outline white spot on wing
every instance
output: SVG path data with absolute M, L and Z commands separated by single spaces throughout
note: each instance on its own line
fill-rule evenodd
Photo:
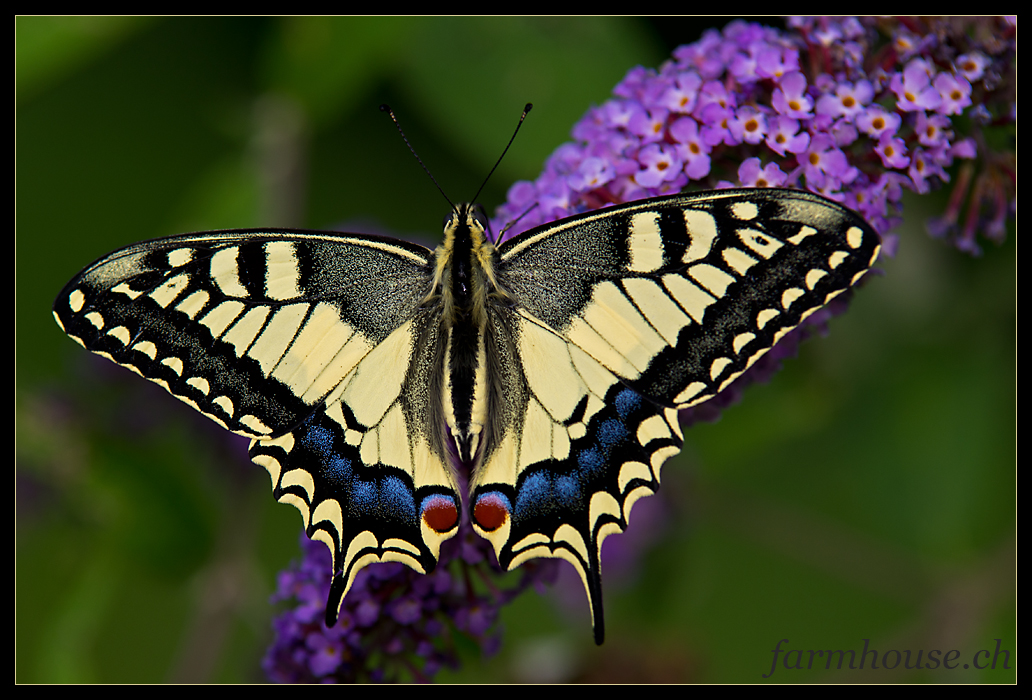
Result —
M 135 344 L 132 349 L 142 353 L 149 357 L 152 361 L 156 360 L 157 350 L 156 346 L 151 341 L 142 341 Z
M 173 372 L 179 376 L 181 376 L 183 371 L 184 366 L 181 360 L 176 357 L 170 357 L 162 360 L 161 364 L 168 366 Z
M 784 245 L 781 241 L 763 232 L 752 229 L 742 229 L 738 231 L 738 236 L 741 242 L 754 252 L 764 258 L 769 259 Z
M 271 299 L 283 300 L 299 298 L 302 294 L 299 288 L 300 274 L 295 243 L 287 241 L 272 241 L 265 244 L 266 262 L 266 293 Z
M 630 278 L 623 281 L 624 286 L 635 305 L 640 309 L 650 323 L 660 334 L 669 345 L 675 345 L 680 331 L 685 326 L 690 325 L 691 321 L 662 288 L 653 280 L 641 278 Z
M 168 264 L 172 267 L 179 267 L 188 263 L 193 259 L 194 251 L 190 248 L 180 248 L 169 252 L 167 256 Z
M 149 295 L 157 304 L 163 308 L 167 308 L 188 286 L 189 282 L 189 276 L 185 274 L 179 274 L 167 280 L 161 285 L 152 291 Z
M 78 289 L 74 289 L 69 295 L 68 300 L 69 306 L 72 310 L 74 312 L 78 313 L 82 309 L 85 299 L 85 295 Z
M 213 337 L 218 338 L 225 330 L 238 316 L 245 307 L 241 302 L 233 300 L 234 301 L 225 301 L 219 304 L 201 318 L 200 323 L 208 328 L 211 332 Z
M 621 493 L 626 492 L 627 485 L 636 479 L 640 479 L 646 482 L 651 482 L 653 476 L 649 467 L 644 463 L 633 461 L 622 463 L 618 477 L 618 483 Z
M 733 347 L 736 354 L 740 353 L 745 346 L 755 338 L 754 333 L 743 333 L 735 336 L 733 343 Z
M 123 294 L 133 300 L 140 296 L 143 292 L 134 290 L 126 283 L 122 282 L 111 289 L 111 292 Z
M 205 379 L 200 377 L 192 377 L 186 380 L 186 384 L 196 389 L 204 395 L 208 394 L 210 390 L 209 382 Z
M 711 365 L 710 372 L 711 379 L 715 381 L 724 371 L 731 364 L 731 360 L 728 358 L 722 357 L 715 359 Z
M 708 255 L 717 236 L 717 228 L 715 219 L 709 212 L 693 209 L 685 209 L 684 216 L 687 230 L 690 240 L 690 244 L 682 259 L 686 263 L 702 259 Z
M 805 283 L 808 289 L 813 290 L 816 286 L 820 279 L 827 275 L 825 271 L 818 269 L 812 269 L 806 274 Z
M 652 211 L 645 211 L 634 214 L 631 218 L 629 226 L 630 234 L 627 240 L 627 244 L 630 261 L 628 269 L 635 272 L 650 272 L 660 269 L 663 264 L 663 244 L 659 224 L 659 213 Z
M 337 539 L 340 539 L 344 526 L 344 515 L 341 511 L 341 504 L 337 503 L 335 499 L 327 499 L 318 505 L 312 515 L 312 522 L 321 522 L 328 519 L 333 525 L 333 529 L 336 530 Z
M 830 269 L 835 269 L 849 257 L 848 253 L 841 251 L 835 251 L 829 258 L 828 264 Z
M 123 326 L 118 326 L 108 331 L 108 335 L 112 336 L 118 340 L 124 345 L 128 344 L 130 340 L 130 335 L 128 329 Z
M 670 274 L 663 276 L 662 281 L 664 286 L 681 308 L 695 321 L 701 323 L 704 317 L 705 309 L 716 301 L 714 297 L 690 281 L 680 275 Z
M 314 481 L 310 473 L 304 469 L 294 469 L 284 474 L 279 487 L 284 489 L 297 486 L 301 487 L 305 491 L 307 501 L 311 502 L 315 489 Z
M 224 394 L 213 399 L 212 403 L 220 407 L 228 417 L 233 418 L 234 407 L 231 399 Z
M 176 310 L 183 312 L 192 321 L 207 303 L 209 299 L 209 292 L 202 290 L 197 290 L 189 295 L 176 306 Z
M 728 286 L 734 282 L 735 278 L 729 274 L 711 265 L 702 263 L 692 266 L 688 271 L 689 275 L 703 287 L 717 298 L 723 297 L 726 292 Z
M 261 329 L 270 310 L 268 306 L 256 306 L 247 311 L 222 337 L 223 341 L 232 345 L 238 357 L 242 357 Z
M 98 330 L 103 329 L 104 325 L 104 320 L 102 316 L 97 312 L 88 312 L 85 317 L 91 324 L 95 326 Z
M 250 295 L 240 281 L 238 265 L 239 246 L 232 246 L 218 251 L 212 257 L 210 263 L 210 274 L 215 283 L 222 292 L 231 297 L 246 298 Z
M 769 308 L 760 312 L 757 316 L 757 328 L 762 330 L 768 322 L 780 314 L 778 310 Z
M 256 434 L 261 435 L 268 435 L 273 432 L 271 428 L 254 415 L 246 414 L 239 419 L 240 424 L 248 428 Z M 290 436 L 289 432 L 286 436 Z
M 592 496 L 589 503 L 589 529 L 594 531 L 599 519 L 605 516 L 610 516 L 618 521 L 622 520 L 622 513 L 619 502 L 610 494 L 605 491 L 597 491 Z
M 817 235 L 818 231 L 812 227 L 803 225 L 799 232 L 787 239 L 791 244 L 798 245 L 806 238 L 813 235 Z
M 801 288 L 790 288 L 785 290 L 781 299 L 782 307 L 787 310 L 798 298 L 802 297 L 805 293 Z
M 859 227 L 853 226 L 846 231 L 846 239 L 849 246 L 855 249 L 860 247 L 863 242 L 863 232 Z
M 725 263 L 732 269 L 741 276 L 744 276 L 748 269 L 757 262 L 756 260 L 742 251 L 736 248 L 729 247 L 722 251 L 721 255 Z
M 706 383 L 698 382 L 693 382 L 675 397 L 674 402 L 679 405 L 687 403 L 696 397 L 707 389 Z
M 753 202 L 745 201 L 738 201 L 731 204 L 731 212 L 734 217 L 744 221 L 751 220 L 757 217 L 759 212 L 757 207 Z
M 553 541 L 567 543 L 582 557 L 585 562 L 588 558 L 588 552 L 586 544 L 583 538 L 578 530 L 569 524 L 562 524 L 557 529 L 553 537 Z

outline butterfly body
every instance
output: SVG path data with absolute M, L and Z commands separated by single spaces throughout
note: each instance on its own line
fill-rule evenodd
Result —
M 446 218 L 443 243 L 434 251 L 388 238 L 303 231 L 232 231 L 192 234 L 130 246 L 94 263 L 70 282 L 54 304 L 57 321 L 76 341 L 157 383 L 232 431 L 251 437 L 250 457 L 270 472 L 275 498 L 299 508 L 309 536 L 325 543 L 333 554 L 334 579 L 326 613 L 331 625 L 357 570 L 375 561 L 401 561 L 421 573 L 434 569 L 442 542 L 456 534 L 464 517 L 490 542 L 506 570 L 536 557 L 561 557 L 573 563 L 586 587 L 598 642 L 603 636 L 600 555 L 603 539 L 626 529 L 632 505 L 660 487 L 660 468 L 684 443 L 676 413 L 718 394 L 793 328 L 857 281 L 878 256 L 878 234 L 848 210 L 816 195 L 786 190 L 730 190 L 651 199 L 580 215 L 534 229 L 495 247 L 485 235 L 486 220 L 475 206 L 461 205 Z M 464 500 L 456 467 L 469 474 Z

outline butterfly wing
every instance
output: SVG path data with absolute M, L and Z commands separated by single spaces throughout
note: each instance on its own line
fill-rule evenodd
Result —
M 432 405 L 440 322 L 432 309 L 420 309 L 433 283 L 433 253 L 419 246 L 384 238 L 304 231 L 226 231 L 184 235 L 130 246 L 100 260 L 76 276 L 59 295 L 53 310 L 60 327 L 81 345 L 149 379 L 231 431 L 252 438 L 250 457 L 270 472 L 276 498 L 299 508 L 309 536 L 325 542 L 333 554 L 335 577 L 326 617 L 333 620 L 355 573 L 368 562 L 396 560 L 425 572 L 434 568 L 441 542 L 457 532 L 459 500 L 434 421 Z
M 492 542 L 501 564 L 508 569 L 534 557 L 561 557 L 573 562 L 587 589 L 598 643 L 603 637 L 599 554 L 604 537 L 626 529 L 633 502 L 659 488 L 661 465 L 683 446 L 676 411 L 701 403 L 719 393 L 793 328 L 857 281 L 876 259 L 880 246 L 877 234 L 854 213 L 820 196 L 789 190 L 729 190 L 654 199 L 574 217 L 526 233 L 500 246 L 499 282 L 519 304 L 514 313 L 497 312 L 518 362 L 505 406 L 508 424 L 474 481 L 471 503 L 476 530 Z

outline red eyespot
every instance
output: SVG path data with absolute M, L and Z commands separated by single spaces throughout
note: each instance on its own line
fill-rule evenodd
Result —
M 473 514 L 476 522 L 483 530 L 490 532 L 502 527 L 505 523 L 509 515 L 508 501 L 499 494 L 489 493 L 480 497 L 475 505 Z
M 454 528 L 458 520 L 458 510 L 453 500 L 443 496 L 434 496 L 424 500 L 422 517 L 427 526 L 436 532 L 443 533 Z

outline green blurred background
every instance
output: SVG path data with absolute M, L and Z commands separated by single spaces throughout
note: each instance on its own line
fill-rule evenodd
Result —
M 54 325 L 49 306 L 65 282 L 87 263 L 124 244 L 187 231 L 262 226 L 382 230 L 434 240 L 446 206 L 377 106 L 391 103 L 420 155 L 453 200 L 472 197 L 508 138 L 525 101 L 536 105 L 518 140 L 479 200 L 491 210 L 514 180 L 532 179 L 589 105 L 601 103 L 631 66 L 657 66 L 671 50 L 725 19 L 142 19 L 22 17 L 17 19 L 16 148 L 16 680 L 20 682 L 262 681 L 260 659 L 269 640 L 275 573 L 298 555 L 296 510 L 273 503 L 265 471 L 246 463 L 244 441 L 234 442 L 160 390 L 83 352 Z M 1015 667 L 1015 238 L 973 260 L 924 235 L 923 220 L 944 207 L 943 193 L 909 201 L 899 254 L 855 297 L 853 306 L 767 385 L 753 387 L 717 423 L 692 427 L 683 454 L 666 465 L 656 522 L 631 523 L 638 565 L 606 572 L 607 643 L 594 648 L 583 594 L 525 595 L 502 614 L 508 632 L 501 653 L 486 661 L 470 651 L 460 672 L 439 674 L 442 681 L 542 680 L 764 682 L 774 648 L 799 649 L 959 649 L 962 663 L 1000 638 Z M 1015 675 L 999 667 L 994 671 L 777 671 L 769 681 L 1013 682 Z

